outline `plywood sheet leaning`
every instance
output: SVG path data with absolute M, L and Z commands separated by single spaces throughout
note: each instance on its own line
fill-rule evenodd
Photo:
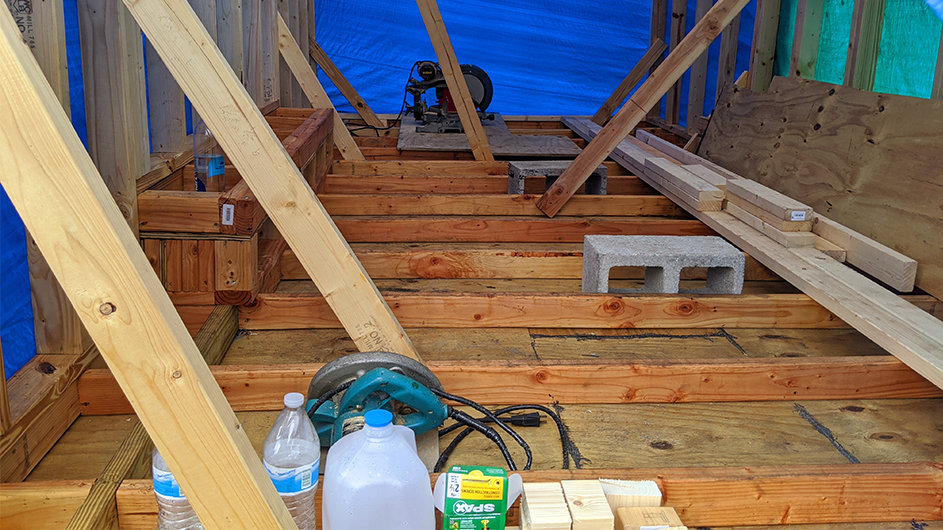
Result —
M 721 96 L 699 152 L 705 158 L 811 206 L 818 213 L 918 261 L 915 285 L 937 297 L 943 297 L 943 183 L 939 177 L 943 156 L 943 101 L 938 101 L 864 92 L 851 88 L 792 78 L 775 78 L 767 95 L 730 87 Z

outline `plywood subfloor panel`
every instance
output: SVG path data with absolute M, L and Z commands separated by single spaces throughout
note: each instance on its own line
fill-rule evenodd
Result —
M 728 169 L 763 184 L 811 206 L 820 213 L 919 261 L 916 285 L 937 297 L 943 297 L 943 248 L 940 244 L 943 224 L 943 184 L 939 177 L 943 154 L 943 101 L 882 94 L 795 78 L 775 78 L 767 95 L 730 87 L 722 93 L 698 154 Z

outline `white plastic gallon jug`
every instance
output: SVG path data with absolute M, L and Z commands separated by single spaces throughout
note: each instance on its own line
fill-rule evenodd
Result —
M 365 425 L 363 429 L 345 436 L 332 446 L 328 453 L 323 480 L 323 498 L 322 521 L 323 530 L 367 530 L 386 529 L 435 530 L 434 502 L 428 472 L 416 452 L 415 434 L 407 427 L 392 425 L 392 414 L 385 410 L 371 410 L 364 415 Z

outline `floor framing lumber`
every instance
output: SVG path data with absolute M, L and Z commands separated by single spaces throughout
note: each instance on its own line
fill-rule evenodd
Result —
M 133 399 L 143 422 L 189 495 L 191 503 L 208 526 L 292 528 L 293 522 L 217 385 L 150 267 L 137 240 L 101 178 L 55 96 L 23 42 L 11 16 L 3 11 L 0 16 L 0 109 L 0 181 L 54 271 L 106 361 L 114 369 L 124 391 Z M 179 5 L 198 29 L 200 24 L 187 4 Z M 204 30 L 200 32 L 206 41 L 211 40 Z M 196 433 L 189 426 L 202 425 Z
M 128 0 L 132 12 L 195 106 L 213 130 L 218 131 L 217 138 L 276 226 L 318 284 L 320 290 L 327 293 L 331 305 L 361 349 L 390 351 L 417 358 L 418 354 L 308 184 L 238 80 L 229 68 L 183 0 Z
M 939 387 L 943 388 L 943 323 L 877 284 L 812 247 L 787 249 L 724 212 L 699 212 L 691 208 L 686 208 L 689 212 L 798 288 L 829 310 Z M 613 156 L 627 167 L 638 164 L 620 151 Z M 599 127 L 584 119 L 581 132 L 590 137 L 594 136 L 593 128 Z M 664 192 L 667 197 L 678 200 L 668 192 Z M 649 180 L 644 174 L 639 174 L 641 178 Z
M 538 201 L 537 206 L 550 217 L 554 216 L 592 173 L 658 102 L 661 97 L 684 73 L 698 57 L 747 4 L 749 0 L 719 0 L 698 23 L 631 98 L 615 117 L 604 127 L 602 131 L 583 151 Z

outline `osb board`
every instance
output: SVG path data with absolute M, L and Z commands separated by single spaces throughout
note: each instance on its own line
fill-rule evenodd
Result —
M 523 157 L 537 156 L 554 158 L 561 157 L 573 158 L 581 152 L 572 139 L 553 135 L 519 135 L 511 133 L 499 114 L 494 114 L 495 120 L 483 120 L 482 124 L 490 146 L 495 156 L 510 157 L 518 156 Z M 466 135 L 462 133 L 416 133 L 417 120 L 412 116 L 404 116 L 396 148 L 405 151 L 471 151 Z
M 730 86 L 722 93 L 698 153 L 703 157 L 805 203 L 819 212 L 918 261 L 916 285 L 937 297 L 943 297 L 943 172 L 943 102 L 859 91 L 855 89 L 794 78 L 775 78 L 767 95 Z

